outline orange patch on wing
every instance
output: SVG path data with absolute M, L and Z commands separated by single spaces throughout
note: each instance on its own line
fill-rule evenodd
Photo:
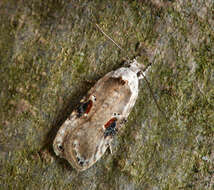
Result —
M 113 118 L 109 120 L 104 126 L 106 128 L 107 128 L 118 119 L 115 118 Z
M 89 100 L 89 102 L 87 106 L 87 108 L 85 112 L 87 115 L 89 113 L 91 109 L 93 104 L 92 100 Z

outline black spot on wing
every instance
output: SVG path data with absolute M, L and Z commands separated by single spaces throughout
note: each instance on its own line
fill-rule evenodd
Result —
M 113 122 L 108 126 L 104 132 L 104 138 L 106 138 L 108 136 L 114 136 L 117 132 L 118 131 L 116 127 L 116 121 Z

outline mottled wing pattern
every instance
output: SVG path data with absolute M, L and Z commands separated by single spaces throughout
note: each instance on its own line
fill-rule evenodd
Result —
M 79 127 L 69 131 L 69 133 L 64 140 L 64 149 L 67 150 L 64 154 L 64 156 L 73 166 L 79 170 L 88 168 L 100 158 L 104 153 L 108 147 L 112 139 L 111 135 L 106 138 L 104 134 L 105 130 L 105 124 L 114 117 L 114 113 L 122 114 L 124 107 L 129 100 L 131 96 L 130 89 L 126 81 L 123 81 L 122 78 L 114 78 L 110 77 L 110 76 L 102 79 L 98 82 L 98 86 L 93 88 L 89 91 L 89 96 L 92 95 L 96 96 L 96 101 L 95 101 L 91 110 L 87 117 L 81 117 L 77 124 Z M 118 118 L 117 120 L 118 126 L 123 118 Z

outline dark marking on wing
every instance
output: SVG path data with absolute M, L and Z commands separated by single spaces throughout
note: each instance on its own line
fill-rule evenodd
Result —
M 121 78 L 123 77 L 120 77 L 115 79 L 118 79 L 120 84 L 125 85 L 126 83 L 126 81 Z
M 77 160 L 80 166 L 83 166 L 84 162 L 84 159 L 82 159 L 78 157 L 77 156 Z
M 106 138 L 108 136 L 114 136 L 117 132 L 118 131 L 116 127 L 116 123 L 117 119 L 115 118 L 113 118 L 109 120 L 104 126 L 106 130 L 104 132 L 104 138 Z
M 80 104 L 80 105 L 77 109 L 77 117 L 81 117 L 82 115 L 86 113 L 87 115 L 89 113 L 91 109 L 93 104 L 92 100 L 90 100 L 88 101 Z

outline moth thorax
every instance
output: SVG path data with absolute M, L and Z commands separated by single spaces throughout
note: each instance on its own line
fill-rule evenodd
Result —
M 134 58 L 134 60 L 130 62 L 128 66 L 130 70 L 131 70 L 137 74 L 139 72 L 141 72 L 142 68 L 142 67 Z

